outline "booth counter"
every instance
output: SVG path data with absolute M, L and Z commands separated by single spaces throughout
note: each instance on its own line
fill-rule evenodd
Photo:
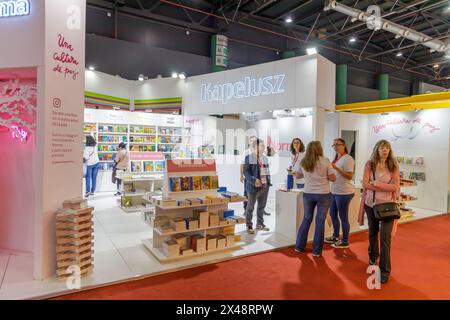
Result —
M 304 216 L 303 205 L 303 189 L 295 189 L 288 191 L 276 190 L 276 220 L 275 232 L 282 235 L 287 238 L 292 240 L 294 245 L 296 240 L 298 231 L 299 228 Z M 358 188 L 355 188 L 355 195 L 350 204 L 349 211 L 350 233 L 361 231 L 357 221 L 359 210 L 361 196 Z M 332 235 L 333 231 L 331 220 L 328 214 L 325 224 L 325 236 L 327 237 Z M 313 239 L 315 227 L 315 220 L 313 219 L 308 236 L 308 241 L 312 241 Z

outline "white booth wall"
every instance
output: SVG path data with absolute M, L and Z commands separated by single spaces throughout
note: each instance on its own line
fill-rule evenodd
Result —
M 361 182 L 363 176 L 365 163 L 370 157 L 376 142 L 382 139 L 388 140 L 391 144 L 395 156 L 416 157 L 424 157 L 425 163 L 424 167 L 400 164 L 400 170 L 407 172 L 425 172 L 425 181 L 418 181 L 417 187 L 402 189 L 404 193 L 417 196 L 418 200 L 407 204 L 413 207 L 432 210 L 442 213 L 447 212 L 449 183 L 449 168 L 448 163 L 449 159 L 450 109 L 432 109 L 415 112 L 396 112 L 385 115 L 375 114 L 361 114 L 339 113 L 339 135 L 342 130 L 357 131 L 356 146 L 356 183 Z

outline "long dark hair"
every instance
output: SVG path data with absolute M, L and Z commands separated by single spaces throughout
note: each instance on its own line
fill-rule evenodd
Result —
M 301 166 L 308 172 L 313 172 L 321 156 L 322 158 L 323 156 L 323 149 L 321 144 L 320 141 L 311 141 L 308 145 L 306 151 L 306 153 L 304 157 L 301 162 Z
M 334 141 L 338 141 L 343 144 L 345 149 L 345 153 L 348 154 L 348 149 L 346 143 L 347 142 L 343 139 L 341 138 L 337 138 L 335 139 L 334 140 Z M 333 161 L 334 162 L 336 162 L 339 156 L 337 152 Z
M 299 152 L 301 153 L 305 151 L 305 147 L 304 144 L 300 138 L 294 138 L 291 143 L 290 146 L 290 150 L 292 155 L 295 155 L 296 153 L 296 151 L 294 147 L 294 143 L 297 139 L 300 143 L 300 147 Z
M 370 161 L 370 164 L 372 172 L 376 172 L 377 163 L 381 161 L 378 150 L 381 147 L 385 146 L 389 147 L 389 152 L 388 156 L 386 160 L 386 164 L 390 172 L 394 172 L 394 170 L 398 168 L 398 165 L 394 157 L 390 142 L 386 140 L 381 140 L 376 143 L 376 144 L 373 149 L 373 151 L 369 161 Z
M 94 137 L 90 135 L 89 134 L 86 138 L 86 146 L 93 147 L 97 145 L 96 141 Z

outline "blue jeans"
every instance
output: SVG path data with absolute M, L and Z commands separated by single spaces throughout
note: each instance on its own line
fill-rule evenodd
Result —
M 332 201 L 330 209 L 330 216 L 332 220 L 334 232 L 333 235 L 334 238 L 339 238 L 340 228 L 340 221 L 342 224 L 342 230 L 343 234 L 342 241 L 347 244 L 349 241 L 350 223 L 349 225 L 348 213 L 349 205 L 351 201 L 355 194 L 342 195 L 332 194 Z
M 87 166 L 86 177 L 86 193 L 90 192 L 94 193 L 96 189 L 96 184 L 97 176 L 99 168 L 99 163 L 96 164 L 91 166 Z M 92 188 L 91 185 L 91 181 L 92 183 Z
M 305 249 L 307 242 L 308 235 L 311 223 L 312 223 L 315 208 L 317 207 L 317 212 L 315 222 L 315 230 L 313 242 L 313 254 L 320 255 L 322 252 L 324 240 L 325 223 L 326 215 L 331 203 L 331 193 L 325 194 L 319 194 L 303 193 L 304 217 L 299 229 L 296 244 L 296 249 L 302 251 Z

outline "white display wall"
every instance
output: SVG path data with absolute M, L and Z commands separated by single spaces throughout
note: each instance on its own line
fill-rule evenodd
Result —
M 425 181 L 418 181 L 418 186 L 404 191 L 409 194 L 415 194 L 419 197 L 417 201 L 411 202 L 410 206 L 438 211 L 443 213 L 447 211 L 448 173 L 449 149 L 449 131 L 450 109 L 434 109 L 414 112 L 391 113 L 387 115 L 368 115 L 368 148 L 366 158 L 369 158 L 372 149 L 378 140 L 383 139 L 390 141 L 395 155 L 407 157 L 424 157 L 424 166 L 401 165 L 401 170 L 405 172 L 425 172 Z

